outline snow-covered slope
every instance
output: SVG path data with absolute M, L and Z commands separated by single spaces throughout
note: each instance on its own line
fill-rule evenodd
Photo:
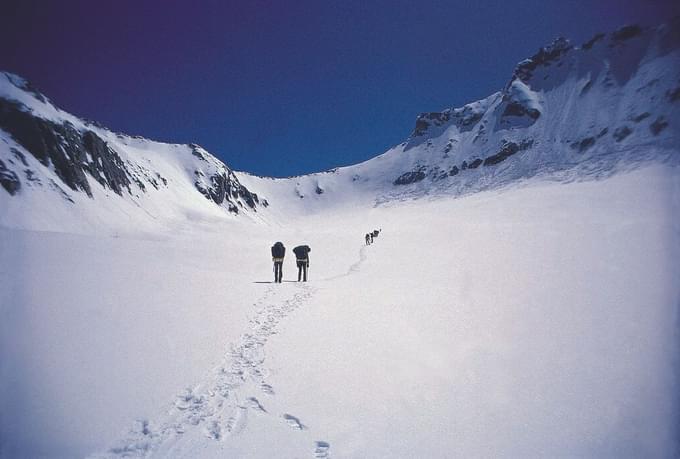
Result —
M 35 90 L 23 79 L 10 73 L 0 73 L 0 216 L 0 225 L 18 228 L 86 232 L 94 230 L 123 231 L 145 228 L 152 231 L 165 226 L 189 223 L 199 220 L 229 219 L 229 214 L 245 213 L 250 215 L 268 204 L 242 185 L 232 170 L 198 145 L 166 144 L 114 133 L 95 124 L 81 120 L 57 108 L 43 95 Z
M 533 176 L 543 176 L 555 180 L 587 179 L 601 177 L 648 162 L 677 162 L 680 149 L 680 18 L 657 28 L 626 27 L 607 35 L 599 34 L 577 48 L 561 37 L 518 64 L 510 81 L 502 91 L 463 107 L 420 115 L 408 140 L 366 163 L 288 180 L 276 180 L 244 177 L 244 183 L 268 195 L 275 206 L 282 197 L 294 196 L 316 202 L 304 207 L 318 209 L 336 202 L 359 201 L 381 202 L 433 194 L 460 195 L 498 187 Z
M 157 240 L 0 229 L 0 458 L 59 457 L 254 458 L 676 457 L 679 451 L 678 306 L 680 302 L 680 174 L 677 167 L 656 165 L 602 180 L 564 184 L 537 183 L 480 193 L 460 199 L 420 200 L 369 208 L 360 207 L 289 219 L 284 227 L 271 227 L 240 218 Z M 295 260 L 285 259 L 283 284 L 273 284 L 269 246 L 279 239 L 290 249 L 301 242 L 311 245 L 310 283 L 296 284 Z M 383 231 L 372 246 L 364 246 L 363 233 L 380 225 Z

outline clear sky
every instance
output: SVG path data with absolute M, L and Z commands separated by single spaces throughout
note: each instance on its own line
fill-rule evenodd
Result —
M 664 0 L 607 0 L 351 1 L 347 0 L 227 1 L 41 1 L 3 1 L 0 10 L 0 69 L 23 75 L 61 107 L 81 117 L 96 120 L 114 130 L 168 142 L 199 143 L 233 168 L 262 175 L 283 176 L 306 173 L 359 162 L 381 153 L 408 137 L 418 113 L 463 105 L 502 89 L 516 64 L 559 35 L 578 45 L 600 31 L 610 31 L 629 23 L 656 25 L 680 13 L 680 2 Z

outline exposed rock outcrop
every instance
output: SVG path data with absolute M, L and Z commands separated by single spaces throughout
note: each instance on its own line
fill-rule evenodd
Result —
M 21 184 L 17 175 L 12 171 L 8 169 L 2 160 L 0 160 L 0 185 L 11 195 L 15 194 L 21 189 Z
M 120 194 L 120 184 L 130 183 L 119 157 L 104 146 L 104 142 L 93 133 L 88 136 L 89 151 L 85 144 L 83 136 L 69 121 L 59 124 L 32 115 L 16 102 L 0 99 L 0 128 L 8 132 L 16 142 L 29 152 L 45 166 L 52 166 L 59 177 L 69 188 L 76 191 L 80 190 L 92 196 L 91 187 L 85 174 L 86 170 L 90 172 L 92 177 L 100 177 L 102 184 L 107 185 Z M 92 156 L 91 151 L 98 155 L 96 163 Z
M 168 185 L 168 180 L 150 166 L 132 159 L 124 160 L 115 148 L 125 148 L 125 143 L 114 148 L 97 133 L 102 131 L 90 123 L 78 122 L 71 117 L 45 119 L 18 101 L 0 97 L 0 126 L 22 149 L 10 147 L 9 164 L 0 163 L 0 185 L 11 194 L 16 194 L 21 188 L 21 179 L 34 186 L 48 185 L 69 201 L 74 201 L 58 183 L 51 179 L 42 181 L 36 167 L 31 168 L 24 151 L 33 156 L 42 166 L 52 169 L 66 188 L 93 196 L 91 179 L 121 196 L 125 193 L 138 196 L 139 191 L 147 193 L 149 185 L 157 190 Z M 240 208 L 245 206 L 254 210 L 260 204 L 266 207 L 267 203 L 242 185 L 232 170 L 197 145 L 193 144 L 189 146 L 192 155 L 200 160 L 196 170 L 195 189 L 218 205 L 225 205 L 230 212 L 238 213 Z M 25 91 L 30 87 L 26 81 L 14 75 L 2 73 L 14 86 Z M 29 93 L 43 104 L 49 100 L 33 89 Z M 146 139 L 129 137 L 119 134 L 118 138 L 126 142 L 132 139 L 146 143 Z M 21 167 L 26 178 L 20 178 L 17 167 Z M 178 155 L 187 150 L 180 149 Z

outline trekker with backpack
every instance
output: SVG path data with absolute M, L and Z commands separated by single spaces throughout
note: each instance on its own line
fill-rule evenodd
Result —
M 275 283 L 282 283 L 282 267 L 286 251 L 285 247 L 282 242 L 278 241 L 271 248 L 272 259 L 274 263 L 274 267 Z
M 302 245 L 294 248 L 293 250 L 296 256 L 296 261 L 298 269 L 298 283 L 302 278 L 305 283 L 307 280 L 307 270 L 309 266 L 309 252 L 311 252 L 311 248 L 306 245 Z

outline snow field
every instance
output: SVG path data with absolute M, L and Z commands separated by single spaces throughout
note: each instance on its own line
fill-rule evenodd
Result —
M 279 224 L 233 221 L 149 235 L 114 237 L 2 230 L 0 293 L 3 317 L 0 331 L 2 456 L 95 457 L 147 456 L 154 457 L 668 457 L 678 453 L 677 349 L 680 264 L 680 176 L 676 169 L 658 165 L 599 181 L 564 184 L 537 183 L 455 199 L 422 200 L 372 208 L 354 207 L 290 219 Z M 312 246 L 309 284 L 268 284 L 273 279 L 269 248 L 278 239 L 288 246 L 283 281 L 295 279 L 292 248 L 302 242 Z M 383 231 L 372 246 L 364 247 L 363 234 L 381 226 Z
M 678 176 L 652 169 L 603 181 L 561 186 L 533 186 L 504 193 L 487 193 L 460 200 L 420 203 L 379 210 L 384 230 L 355 274 L 319 285 L 317 294 L 285 324 L 286 331 L 272 339 L 273 384 L 281 398 L 290 398 L 292 409 L 330 443 L 335 457 L 666 457 L 677 451 L 677 363 L 679 279 L 677 218 L 679 201 Z

